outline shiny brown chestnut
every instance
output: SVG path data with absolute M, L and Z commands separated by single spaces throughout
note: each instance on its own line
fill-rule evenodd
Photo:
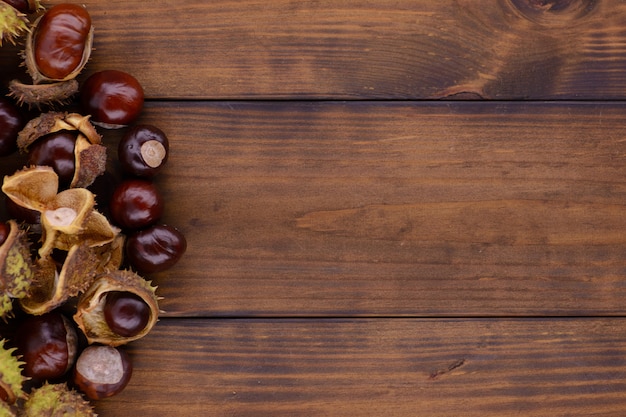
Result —
M 121 182 L 114 191 L 109 206 L 109 211 L 114 222 L 120 227 L 127 230 L 135 230 L 149 226 L 155 223 L 162 216 L 164 205 L 163 200 L 155 185 L 150 181 L 142 179 L 128 179 Z
M 28 165 L 43 165 L 52 167 L 59 177 L 59 181 L 63 187 L 69 186 L 74 176 L 75 170 L 75 147 L 78 134 L 76 131 L 66 131 L 61 131 L 49 134 L 38 140 L 29 148 L 28 155 Z
M 148 324 L 151 314 L 150 307 L 144 302 L 142 298 L 133 293 L 125 291 L 112 291 L 105 294 L 106 299 L 103 310 L 106 323 L 113 332 L 124 337 L 132 337 L 138 335 Z
M 10 231 L 10 226 L 6 223 L 1 221 L 0 226 L 0 247 L 5 242 L 9 235 Z
M 92 115 L 92 121 L 106 128 L 117 128 L 125 126 L 136 120 L 143 108 L 144 98 L 143 88 L 137 79 L 131 75 L 122 71 L 114 70 L 104 70 L 90 75 L 80 89 L 80 101 L 84 111 Z
M 93 400 L 97 400 L 113 396 L 117 394 L 123 390 L 129 382 L 132 375 L 132 364 L 129 355 L 122 349 L 109 346 L 99 345 L 91 345 L 84 349 L 76 362 L 73 375 L 73 381 L 79 389 L 89 398 Z
M 0 96 L 0 157 L 7 156 L 13 153 L 17 150 L 17 137 L 19 132 L 23 127 L 25 122 L 20 112 L 15 104 L 8 99 Z
M 122 168 L 127 173 L 139 177 L 149 178 L 155 176 L 162 168 L 167 161 L 169 150 L 169 141 L 163 130 L 151 125 L 138 125 L 129 129 L 119 142 L 118 147 L 118 159 Z
M 20 222 L 31 224 L 31 225 L 40 224 L 41 219 L 38 211 L 23 207 L 19 205 L 9 198 L 5 198 L 5 205 L 8 213 L 10 217 Z
M 23 369 L 24 375 L 39 380 L 49 380 L 62 377 L 73 365 L 76 358 L 78 339 L 76 331 L 69 319 L 59 312 L 55 311 L 38 316 L 26 316 L 17 329 L 16 340 L 18 351 L 25 363 Z
M 148 228 L 135 232 L 128 236 L 126 243 L 126 254 L 129 264 L 137 271 L 143 274 L 161 272 L 170 268 L 179 261 L 185 252 L 187 247 L 187 243 L 183 234 L 175 228 L 164 224 L 158 224 Z
M 34 61 L 38 72 L 48 79 L 53 80 L 62 80 L 66 79 L 79 70 L 84 62 L 85 50 L 90 47 L 89 42 L 90 33 L 92 29 L 90 16 L 84 7 L 69 3 L 64 3 L 51 7 L 36 24 L 33 40 Z

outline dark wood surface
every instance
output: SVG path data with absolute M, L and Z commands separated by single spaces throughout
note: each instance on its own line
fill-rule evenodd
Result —
M 165 1 L 85 1 L 96 27 L 94 54 L 81 79 L 102 68 L 132 72 L 143 83 L 148 101 L 140 121 L 160 126 L 171 139 L 169 168 L 156 180 L 167 201 L 165 220 L 185 232 L 190 247 L 184 259 L 171 270 L 150 277 L 158 284 L 164 312 L 152 334 L 127 346 L 136 364 L 132 381 L 122 394 L 96 404 L 100 416 L 189 416 L 210 415 L 263 416 L 622 416 L 626 414 L 626 216 L 626 128 L 624 124 L 626 81 L 626 5 L 617 0 L 369 1 L 189 1 L 184 4 Z M 15 47 L 0 48 L 0 79 L 21 76 Z M 124 131 L 101 131 L 112 150 Z M 0 160 L 3 175 L 13 169 L 12 161 Z

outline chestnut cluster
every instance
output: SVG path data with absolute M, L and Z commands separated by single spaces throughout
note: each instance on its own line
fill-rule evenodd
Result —
M 0 316 L 6 324 L 0 327 L 0 353 L 16 359 L 9 361 L 17 370 L 0 363 L 0 412 L 28 415 L 29 398 L 57 395 L 49 404 L 69 396 L 47 386 L 61 384 L 91 399 L 101 399 L 118 393 L 127 385 L 132 372 L 132 362 L 123 345 L 145 336 L 156 323 L 159 312 L 156 289 L 146 277 L 169 269 L 180 260 L 187 246 L 184 235 L 177 229 L 161 221 L 165 208 L 164 200 L 154 180 L 166 164 L 170 150 L 168 136 L 156 126 L 136 123 L 143 109 L 144 91 L 138 80 L 128 73 L 112 69 L 94 72 L 80 85 L 76 79 L 89 60 L 94 33 L 90 15 L 85 7 L 74 4 L 59 4 L 47 10 L 36 0 L 0 0 L 0 39 L 24 40 L 24 63 L 32 84 L 14 80 L 7 83 L 8 97 L 0 97 L 0 159 L 14 157 L 24 162 L 22 168 L 4 178 L 2 189 L 8 218 L 0 222 Z M 123 129 L 115 158 L 110 158 L 103 139 L 111 129 Z M 7 30 L 15 16 L 20 23 L 12 30 Z

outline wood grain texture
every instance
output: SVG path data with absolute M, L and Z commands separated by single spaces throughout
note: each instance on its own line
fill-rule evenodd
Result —
M 114 68 L 135 74 L 143 84 L 149 97 L 183 99 L 333 98 L 338 99 L 388 98 L 395 99 L 456 98 L 514 99 L 624 99 L 626 89 L 626 64 L 625 43 L 626 4 L 618 0 L 573 0 L 533 1 L 529 0 L 361 1 L 276 1 L 189 0 L 183 5 L 168 0 L 146 1 L 91 1 L 84 2 L 92 16 L 96 31 L 94 54 L 84 74 Z M 17 57 L 15 48 L 1 48 L 0 53 L 0 80 L 16 75 Z
M 214 415 L 225 416 L 478 416 L 620 416 L 626 403 L 626 322 L 621 319 L 482 320 L 366 320 L 230 320 L 164 319 L 146 339 L 133 343 L 131 354 L 136 363 L 131 384 L 117 397 L 97 403 L 97 408 L 103 417 L 126 416 L 129 411 L 153 417 Z
M 162 125 L 173 143 L 170 164 L 158 183 L 167 202 L 165 220 L 182 229 L 189 241 L 188 253 L 176 267 L 154 278 L 162 287 L 163 307 L 171 316 L 239 316 L 400 315 L 417 316 L 586 315 L 623 315 L 626 225 L 623 214 L 626 185 L 623 166 L 626 147 L 622 103 L 393 103 L 225 103 L 155 103 L 148 106 L 142 121 Z M 121 131 L 104 137 L 114 145 Z
M 155 1 L 86 0 L 96 28 L 94 53 L 79 81 L 101 69 L 119 69 L 137 76 L 148 98 L 141 122 L 156 124 L 168 134 L 172 145 L 169 166 L 156 181 L 166 201 L 165 222 L 181 229 L 190 243 L 186 256 L 171 270 L 151 276 L 162 299 L 162 319 L 148 336 L 127 346 L 136 366 L 130 385 L 119 396 L 96 403 L 99 416 L 416 416 L 624 416 L 626 408 L 625 210 L 626 3 L 619 0 L 341 0 L 223 0 Z M 0 48 L 0 95 L 12 77 L 26 78 L 15 46 Z M 0 159 L 0 176 L 11 173 L 25 162 L 25 157 Z M 123 131 L 101 131 L 112 156 Z M 0 327 L 0 338 L 9 336 L 14 324 Z

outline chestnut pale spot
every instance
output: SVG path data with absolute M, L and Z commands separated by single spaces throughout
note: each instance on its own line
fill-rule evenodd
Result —
M 92 349 L 84 352 L 77 362 L 77 371 L 94 383 L 105 384 L 114 384 L 119 382 L 123 376 L 123 365 L 120 353 L 114 348 L 104 348 Z
M 147 165 L 153 168 L 160 166 L 165 157 L 167 152 L 164 146 L 159 142 L 155 140 L 150 140 L 141 145 L 141 155 L 143 159 Z
M 73 380 L 76 385 L 87 397 L 96 400 L 112 396 L 122 391 L 129 381 L 132 374 L 132 364 L 127 353 L 110 346 L 90 345 L 82 352 L 75 367 Z
M 44 214 L 49 224 L 60 227 L 67 226 L 71 225 L 77 216 L 77 212 L 73 209 L 68 207 L 61 207 L 54 210 L 45 210 Z

